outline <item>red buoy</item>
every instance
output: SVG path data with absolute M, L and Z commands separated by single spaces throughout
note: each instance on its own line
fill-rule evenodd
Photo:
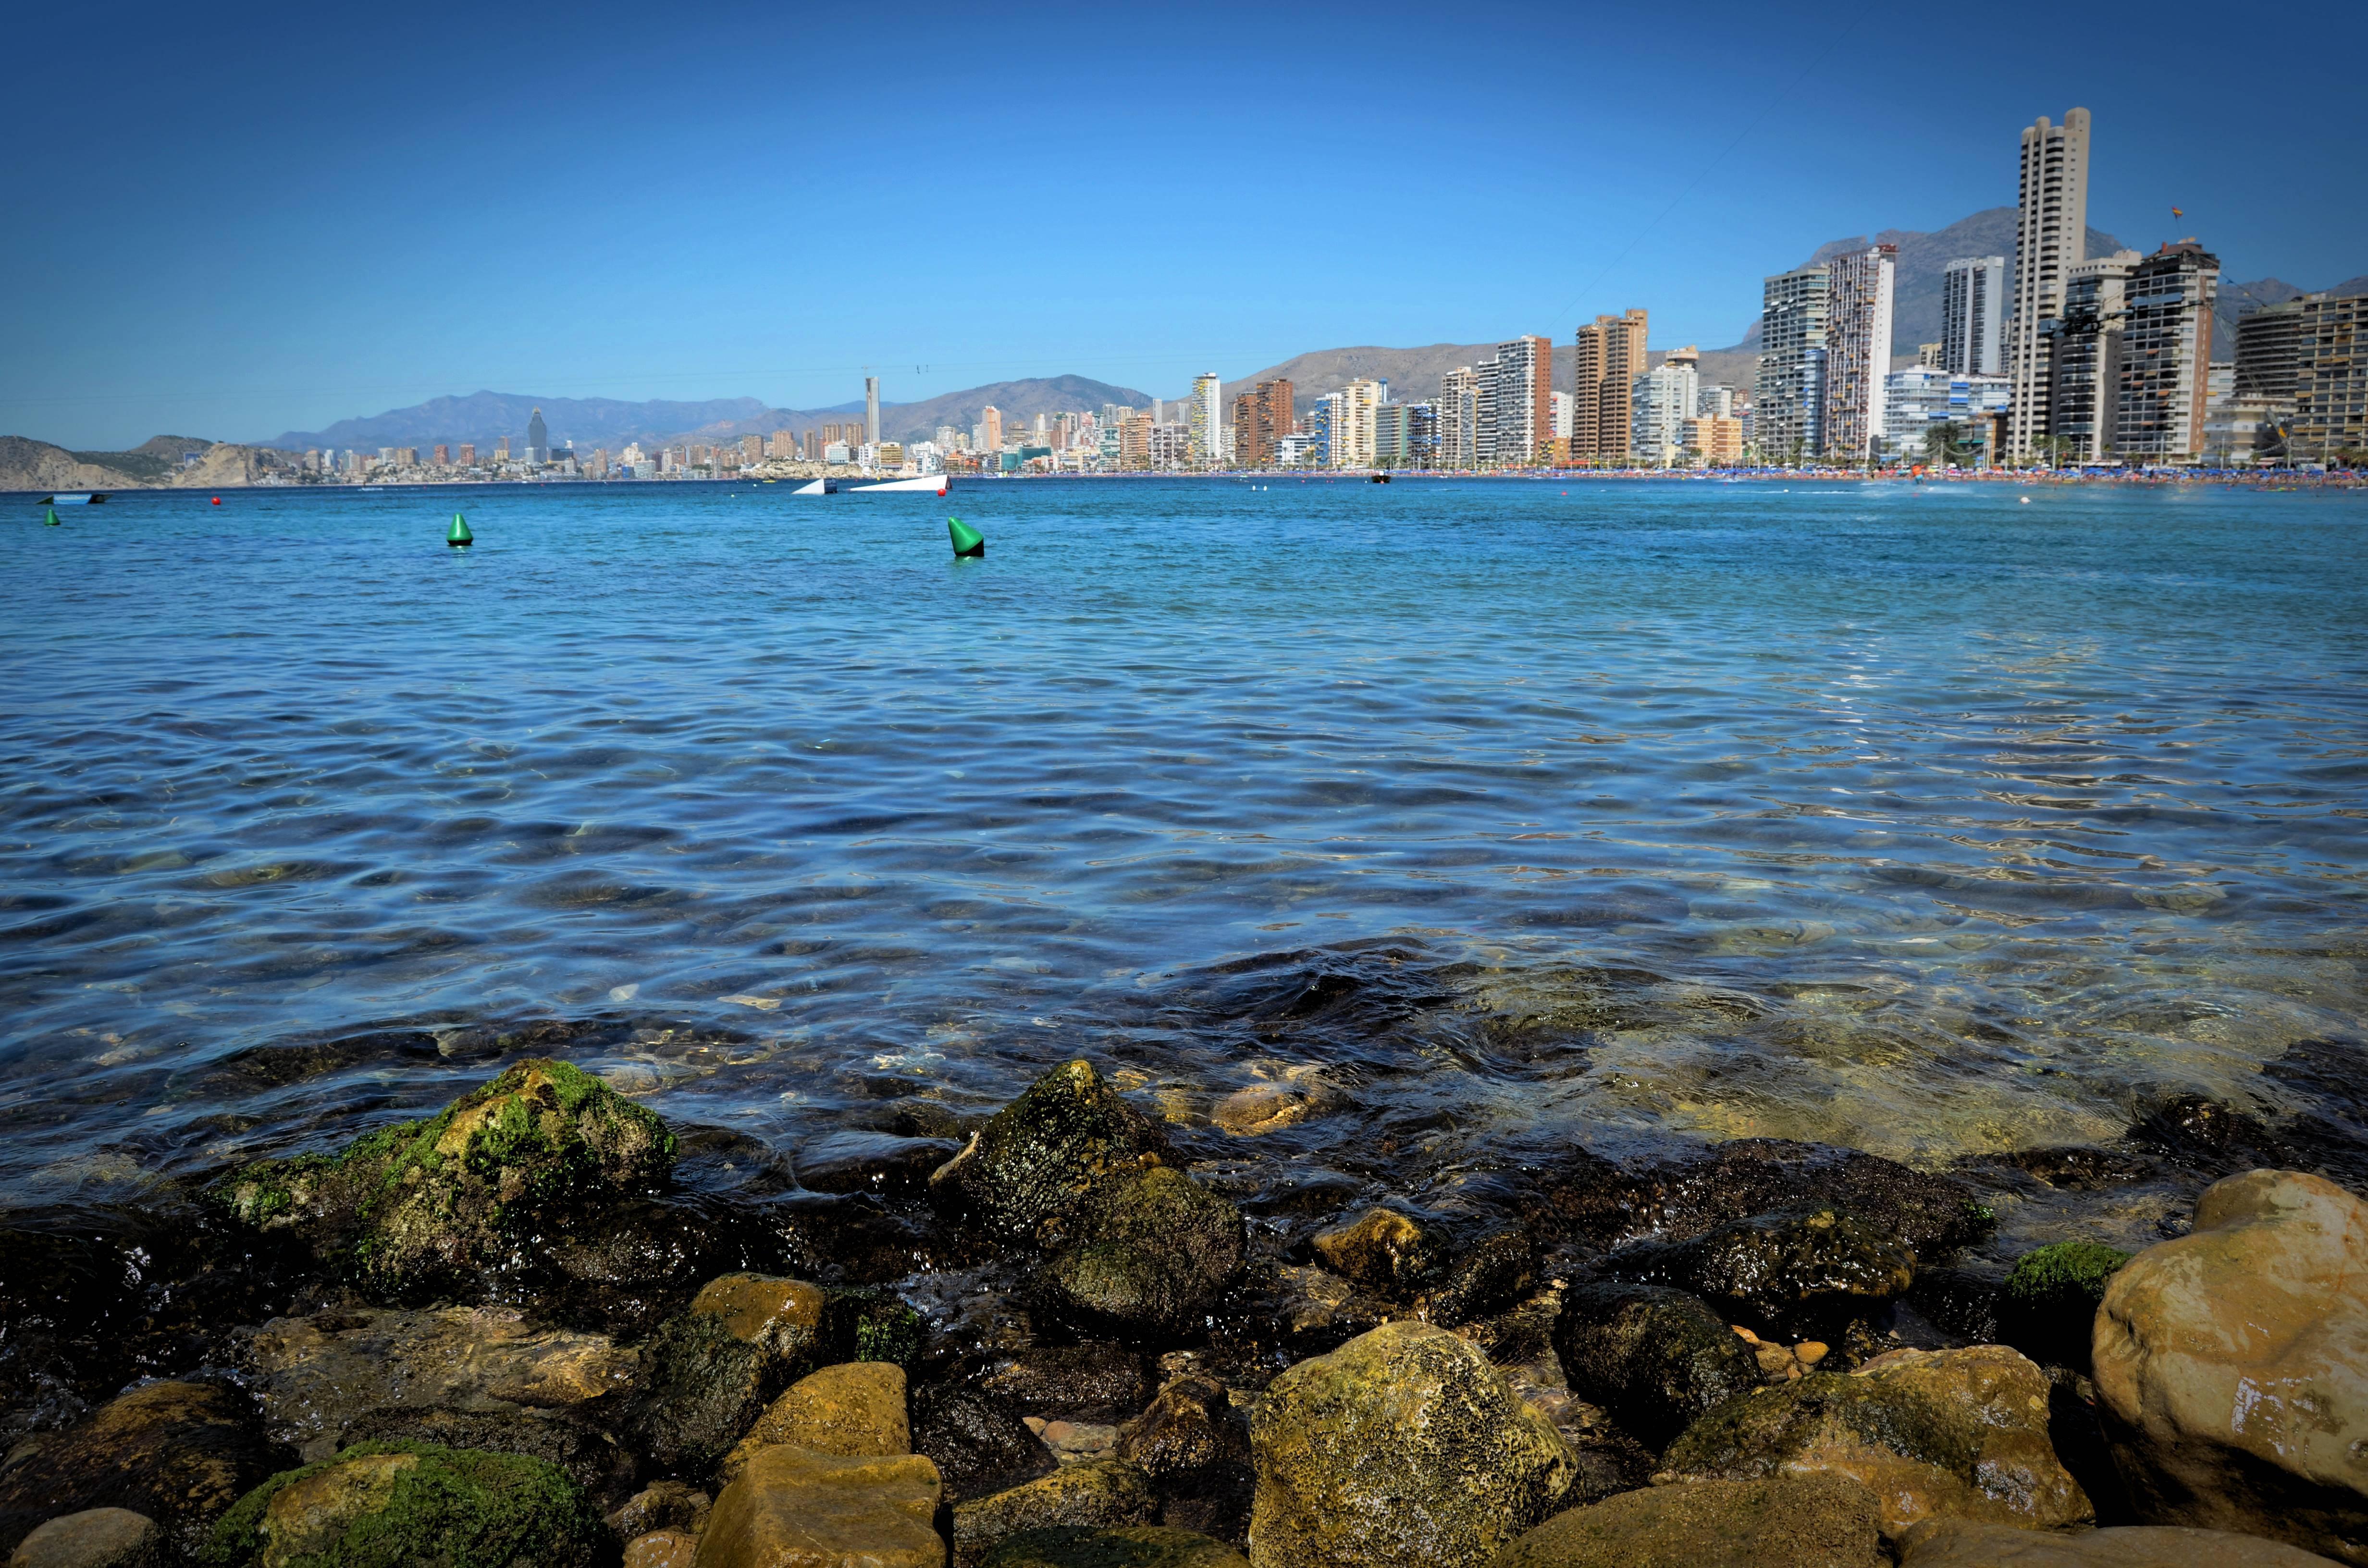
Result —
M 218 506 L 222 504 L 218 495 L 216 496 L 211 499 L 211 505 Z

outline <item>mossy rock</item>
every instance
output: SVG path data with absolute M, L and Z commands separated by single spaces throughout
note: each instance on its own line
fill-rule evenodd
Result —
M 199 1558 L 201 1568 L 416 1568 L 424 1564 L 461 1568 L 553 1568 L 615 1561 L 615 1542 L 586 1495 L 555 1466 L 527 1457 L 404 1442 L 358 1444 L 331 1460 L 279 1474 L 243 1496 L 215 1527 Z
M 1158 1125 L 1122 1099 L 1086 1061 L 1076 1060 L 1051 1071 L 992 1119 L 960 1154 L 930 1175 L 932 1202 L 996 1241 L 1054 1248 L 1072 1239 L 1070 1224 L 1104 1182 L 1160 1162 L 1169 1151 Z
M 518 1063 L 428 1119 L 381 1129 L 335 1156 L 313 1155 L 255 1163 L 216 1185 L 215 1195 L 239 1220 L 262 1229 L 294 1229 L 324 1260 L 346 1265 L 365 1291 L 384 1298 L 411 1298 L 474 1283 L 481 1272 L 502 1262 L 537 1218 L 662 1182 L 672 1167 L 677 1142 L 659 1118 L 566 1062 L 535 1058 Z
M 1243 1266 L 1244 1223 L 1236 1207 L 1175 1169 L 1156 1166 L 1111 1184 L 1100 1194 L 1086 1224 L 1088 1238 L 1061 1254 L 1046 1271 L 1045 1287 L 1062 1314 L 1156 1338 L 1190 1334 Z
M 2090 1344 L 2095 1317 L 2109 1280 L 2133 1256 L 2100 1243 L 2076 1242 L 2055 1243 L 2021 1256 L 2009 1273 L 2000 1292 L 1998 1317 L 2000 1337 L 2039 1359 L 2085 1370 L 2090 1363 Z

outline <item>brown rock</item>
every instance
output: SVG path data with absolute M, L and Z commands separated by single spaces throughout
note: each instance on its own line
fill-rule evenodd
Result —
M 825 1455 L 784 1445 L 763 1449 L 750 1456 L 742 1472 L 718 1497 L 695 1553 L 699 1568 L 945 1568 L 946 1546 L 933 1527 L 941 1492 L 936 1467 L 918 1456 L 862 1458 Z
M 120 1508 L 108 1507 L 82 1511 L 48 1521 L 28 1535 L 7 1560 L 8 1568 L 165 1568 L 167 1543 L 161 1528 L 147 1516 Z
M 688 1310 L 717 1318 L 733 1339 L 757 1346 L 775 1363 L 780 1376 L 795 1378 L 810 1368 L 817 1353 L 823 1332 L 826 1297 L 819 1286 L 791 1278 L 747 1273 L 723 1276 L 703 1285 Z
M 1195 1532 L 1156 1526 L 1138 1526 L 1104 1529 L 1062 1527 L 1022 1532 L 1006 1540 L 986 1556 L 983 1568 L 1248 1568 L 1246 1560 L 1223 1542 Z
M 0 1550 L 13 1549 L 38 1525 L 63 1515 L 101 1508 L 127 1509 L 154 1520 L 182 1551 L 193 1551 L 216 1517 L 278 1468 L 277 1459 L 244 1395 L 215 1383 L 164 1381 L 142 1385 L 112 1400 L 0 1472 Z
M 1019 1532 L 1058 1526 L 1101 1528 L 1151 1524 L 1157 1518 L 1158 1500 L 1148 1477 L 1136 1466 L 1120 1460 L 1070 1465 L 1041 1479 L 956 1506 L 953 1515 L 953 1561 L 957 1568 L 975 1568 L 996 1544 Z
M 2192 1233 L 2146 1250 L 2112 1276 L 2093 1328 L 2094 1379 L 2117 1460 L 2139 1517 L 2152 1522 L 2268 1536 L 2350 1563 L 2368 1563 L 2368 1203 L 2317 1176 L 2261 1169 L 2217 1183 L 2199 1200 Z
M 639 1492 L 607 1517 L 609 1526 L 619 1537 L 629 1540 L 661 1529 L 673 1529 L 694 1537 L 703 1529 L 712 1506 L 711 1495 L 680 1481 L 659 1481 Z
M 1317 1255 L 1337 1273 L 1372 1289 L 1402 1292 L 1414 1290 L 1444 1268 L 1448 1256 L 1448 1238 L 1439 1228 L 1388 1208 L 1374 1208 L 1350 1221 L 1317 1233 L 1311 1242 Z
M 1877 1500 L 1864 1486 L 1842 1475 L 1775 1475 L 1750 1482 L 1692 1482 L 1621 1494 L 1589 1506 L 1565 1511 L 1527 1533 L 1490 1562 L 1489 1568 L 1877 1568 L 1890 1561 L 1881 1549 Z
M 728 1483 L 759 1449 L 786 1445 L 841 1457 L 888 1457 L 911 1453 L 905 1374 L 894 1363 L 861 1362 L 827 1367 L 800 1381 L 772 1403 L 720 1468 L 719 1480 Z
M 1903 1568 L 2333 1568 L 2330 1560 L 2284 1544 L 2253 1537 L 2205 1530 L 2157 1527 L 2117 1528 L 2068 1533 L 2043 1532 L 1963 1520 L 1934 1520 L 1909 1530 L 1901 1543 Z
M 1247 1467 L 1250 1458 L 1247 1428 L 1234 1410 L 1229 1391 L 1215 1380 L 1201 1375 L 1178 1379 L 1163 1389 L 1142 1415 L 1119 1430 L 1117 1456 L 1136 1463 L 1157 1481 L 1182 1480 L 1221 1469 Z
M 1876 1358 L 1850 1375 L 1818 1373 L 1727 1400 L 1688 1427 L 1663 1458 L 1666 1472 L 1685 1479 L 1748 1480 L 1785 1472 L 1828 1471 L 1860 1480 L 1881 1499 L 1884 1528 L 1893 1534 L 1929 1517 L 1965 1517 L 2032 1528 L 2054 1528 L 2088 1521 L 2094 1514 L 2084 1493 L 2057 1460 L 2048 1438 L 2049 1386 L 2044 1374 L 2017 1351 L 1991 1346 L 1941 1352 L 1897 1351 Z
M 634 1538 L 625 1546 L 621 1568 L 694 1568 L 698 1537 L 689 1531 L 668 1528 L 657 1530 Z

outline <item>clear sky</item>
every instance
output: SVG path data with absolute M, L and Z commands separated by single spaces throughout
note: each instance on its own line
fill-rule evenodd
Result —
M 1234 377 L 1313 347 L 1555 336 L 1599 311 L 1647 305 L 1656 346 L 1734 344 L 1758 311 L 1759 278 L 1846 234 L 1937 227 L 2013 199 L 2019 129 L 2078 104 L 2094 112 L 2091 222 L 2143 247 L 2193 233 L 2223 257 L 2226 276 L 2322 287 L 2368 270 L 2368 217 L 2350 185 L 2368 134 L 2352 12 L 2314 0 L 2261 11 L 2182 6 L 1529 6 L 1483 1 L 1284 5 L 579 7 L 242 6 L 215 13 L 98 1 L 13 14 L 10 239 L 0 250 L 0 428 L 90 450 L 165 433 L 247 440 L 481 388 L 540 395 L 760 399 L 806 408 L 858 398 L 866 365 L 897 401 L 1008 378 L 1074 372 L 1174 396 L 1202 369 Z

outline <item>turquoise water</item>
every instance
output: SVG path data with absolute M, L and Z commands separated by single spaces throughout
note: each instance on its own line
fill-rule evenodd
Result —
M 2368 496 L 2192 490 L 1683 483 L 959 483 L 951 501 L 666 486 L 461 491 L 478 546 L 444 548 L 453 493 L 131 496 L 57 528 L 0 528 L 6 701 L 0 738 L 0 1203 L 119 1196 L 239 1154 L 330 1138 L 483 1076 L 487 1040 L 529 1025 L 671 1117 L 735 1128 L 793 1155 L 914 1096 L 964 1109 L 1002 1100 L 1048 1062 L 1088 1052 L 1221 1154 L 1354 1166 L 1381 1151 L 1439 1181 L 1521 1149 L 1759 1133 L 1839 1142 L 1930 1165 L 1969 1152 L 2111 1138 L 2148 1094 L 2182 1089 L 2293 1109 L 2263 1067 L 2300 1040 L 2358 1038 L 2368 948 Z M 434 1052 L 338 1045 L 310 1075 L 226 1072 L 245 1049 L 424 1028 Z M 1240 1136 L 1210 1122 L 1224 1096 L 1264 1083 L 1307 1117 Z M 947 510 L 987 533 L 984 562 L 949 559 Z

